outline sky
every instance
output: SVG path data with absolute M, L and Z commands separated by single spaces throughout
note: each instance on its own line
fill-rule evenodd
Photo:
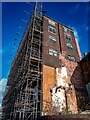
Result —
M 0 79 L 0 105 L 1 107 L 2 95 L 4 92 L 10 70 L 11 65 L 16 53 L 19 44 L 23 34 L 31 13 L 32 13 L 32 9 L 33 7 L 23 2 L 18 3 L 16 2 L 4 2 L 2 5 L 2 49 L 0 49 L 0 55 L 2 55 L 2 75 Z M 84 52 L 88 52 L 88 3 L 82 2 L 69 2 L 52 2 L 44 3 L 46 2 L 42 3 L 44 12 L 45 11 L 47 11 L 46 15 L 74 29 L 75 33 L 75 37 L 76 35 L 78 38 L 79 43 L 82 55 L 82 57 Z M 24 14 L 24 10 L 28 12 L 28 14 Z M 25 22 L 21 22 L 21 18 L 25 20 Z M 19 35 L 16 33 L 19 32 Z

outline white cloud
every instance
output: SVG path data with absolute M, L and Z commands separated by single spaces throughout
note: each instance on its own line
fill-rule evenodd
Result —
M 69 25 L 68 27 L 72 28 L 74 31 L 74 36 L 77 37 L 78 41 L 79 42 L 80 42 L 80 38 L 79 34 L 77 30 L 78 29 L 73 26 Z
M 4 51 L 4 50 L 0 48 L 0 53 L 1 55 Z
M 6 86 L 7 80 L 6 78 L 2 78 L 0 81 L 0 107 L 2 102 L 2 101 L 5 90 Z
M 73 27 L 74 31 L 74 36 L 78 38 L 78 33 L 76 29 L 74 28 Z
M 8 79 L 4 78 L 0 80 L 0 91 L 4 91 L 5 89 L 6 84 L 7 80 Z
M 69 25 L 68 27 L 69 27 L 74 30 L 74 36 L 78 38 L 79 37 L 77 29 L 73 26 Z
M 77 5 L 76 5 L 70 9 L 69 13 L 71 14 L 75 14 L 78 10 L 80 6 L 78 3 Z
M 90 29 L 88 25 L 88 23 L 86 23 L 81 26 L 83 30 L 89 31 L 88 30 Z
M 0 49 L 0 54 L 2 54 L 2 49 Z
M 78 10 L 80 5 L 78 3 L 73 9 L 74 13 L 75 12 Z

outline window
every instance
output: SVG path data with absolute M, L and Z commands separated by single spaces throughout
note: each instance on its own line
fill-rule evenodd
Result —
M 50 32 L 54 34 L 56 34 L 56 29 L 50 26 L 49 25 L 49 30 L 48 28 L 49 32 Z
M 49 49 L 49 55 L 57 57 L 58 55 L 57 51 L 56 51 L 53 49 Z
M 69 29 L 68 29 L 64 27 L 64 31 L 69 33 L 70 32 Z
M 73 46 L 69 43 L 67 43 L 67 48 L 72 49 L 73 49 Z
M 68 59 L 73 60 L 71 61 L 76 61 L 76 58 L 74 56 L 68 55 Z
M 70 36 L 66 35 L 66 40 L 71 40 Z
M 49 40 L 54 41 L 52 42 L 56 42 L 56 39 L 52 36 L 49 35 Z
M 48 21 L 50 25 L 55 26 L 55 22 L 49 19 Z

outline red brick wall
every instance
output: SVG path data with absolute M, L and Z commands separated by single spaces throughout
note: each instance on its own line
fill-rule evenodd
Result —
M 80 64 L 82 69 L 84 80 L 86 84 L 90 82 L 90 53 L 88 57 L 87 55 L 84 59 L 81 60 Z
M 65 59 L 65 57 L 61 54 L 59 54 L 59 59 L 61 59 L 62 63 L 62 65 L 66 67 L 67 69 L 68 74 L 68 78 L 74 86 L 76 92 L 77 100 L 78 107 L 80 107 L 80 109 L 83 105 L 83 104 L 87 102 L 87 94 L 85 82 L 84 83 L 82 72 L 82 71 L 80 66 L 81 65 L 76 62 L 71 61 L 67 59 Z
M 60 40 L 61 44 L 61 49 L 63 53 L 63 50 L 66 54 L 65 55 L 66 59 L 68 55 L 74 55 L 72 56 L 76 57 L 76 61 L 80 61 L 80 57 L 78 51 L 78 49 L 76 48 L 78 48 L 76 43 L 74 35 L 74 31 L 70 29 L 69 28 L 70 32 L 68 33 L 64 32 L 64 28 L 63 25 L 59 24 Z M 73 48 L 72 50 L 68 49 L 66 45 L 68 43 L 72 44 Z M 71 39 L 72 40 L 66 40 L 66 35 L 69 35 Z
M 44 19 L 43 22 L 43 46 L 42 51 L 43 57 L 42 55 L 43 63 L 43 64 L 48 65 L 54 67 L 58 67 L 59 65 L 59 61 L 58 57 L 50 56 L 49 53 L 49 49 L 52 48 L 58 52 L 59 54 L 60 50 L 59 42 L 58 31 L 58 26 L 57 21 L 55 27 L 53 28 L 56 28 L 56 35 L 53 34 L 48 31 L 48 26 L 50 26 L 52 25 L 49 25 L 48 20 L 50 19 L 46 17 L 42 18 Z M 53 42 L 49 40 L 49 35 L 50 35 L 56 38 L 56 43 L 53 43 Z
M 51 32 L 48 31 L 48 27 L 50 26 L 54 27 L 52 25 L 50 25 L 48 21 L 50 18 L 49 18 L 45 16 L 43 18 L 43 41 L 42 54 L 43 64 L 48 65 L 54 67 L 58 67 L 60 66 L 59 62 L 60 62 L 58 58 L 59 57 L 50 56 L 49 53 L 49 49 L 53 48 L 55 50 L 59 53 L 57 54 L 62 53 L 64 52 L 65 54 L 66 59 L 68 55 L 72 55 L 72 56 L 76 57 L 76 61 L 80 61 L 80 56 L 78 52 L 78 47 L 76 43 L 74 35 L 74 31 L 71 29 L 67 27 L 70 31 L 70 33 L 68 33 L 64 32 L 64 28 L 65 26 L 58 22 L 53 20 L 55 22 L 55 26 L 54 28 L 56 29 L 56 35 L 51 33 Z M 49 35 L 50 35 L 56 38 L 56 43 L 51 42 L 49 39 Z M 73 49 L 72 50 L 68 49 L 66 45 L 67 43 L 71 43 L 73 47 Z M 66 40 L 66 34 L 70 35 L 71 37 L 71 42 L 70 40 Z
M 64 30 L 63 26 L 65 25 L 59 24 L 59 23 L 55 21 L 56 23 L 56 27 L 55 25 L 56 31 L 56 35 L 53 34 L 48 31 L 48 25 L 49 27 L 48 19 L 51 19 L 49 18 L 44 16 L 43 19 L 43 39 L 42 56 L 43 66 L 53 67 L 53 69 L 58 68 L 59 68 L 61 63 L 60 61 L 62 61 L 62 65 L 63 65 L 67 68 L 68 74 L 68 78 L 72 83 L 73 84 L 76 91 L 77 99 L 79 108 L 80 107 L 81 107 L 86 100 L 87 102 L 87 96 L 86 87 L 83 77 L 83 72 L 82 72 L 80 64 L 79 64 L 76 62 L 71 61 L 67 59 L 68 54 L 69 55 L 71 55 L 75 56 L 77 61 L 80 61 L 80 54 L 78 52 L 78 48 L 77 44 L 75 40 L 74 33 L 72 29 L 68 29 L 70 30 L 71 41 L 70 41 L 74 48 L 73 50 L 68 50 L 66 46 L 67 41 L 66 38 L 65 33 L 64 35 Z M 47 91 L 47 94 L 48 98 L 50 94 L 49 94 L 47 90 L 49 89 L 49 84 L 47 83 L 46 85 L 46 81 L 49 80 L 50 76 L 49 74 L 52 74 L 52 69 L 47 68 L 43 67 L 43 81 L 44 79 L 43 84 L 43 88 L 44 86 L 43 90 L 46 92 Z M 52 56 L 49 55 L 49 49 L 51 48 L 55 49 L 58 53 L 59 56 L 58 57 Z M 54 36 L 56 39 L 56 43 L 53 43 L 49 41 L 49 35 Z M 53 79 L 53 83 L 55 82 L 54 80 L 56 79 Z M 59 37 L 59 33 L 60 31 L 60 35 Z M 49 69 L 49 73 L 48 75 L 48 71 Z M 45 96 L 43 96 L 43 97 L 47 96 L 44 94 Z M 54 74 L 53 78 L 55 76 Z M 50 71 L 51 69 L 51 73 Z M 45 81 L 45 85 L 44 83 Z
M 84 78 L 85 85 L 89 85 L 90 83 L 90 53 L 87 54 L 89 55 L 87 55 L 81 60 L 79 64 L 80 64 L 82 72 L 83 80 Z M 90 102 L 90 88 L 87 88 L 88 93 L 87 96 L 87 101 Z
M 78 42 L 78 38 L 75 38 L 76 46 L 77 44 L 77 49 L 80 59 L 81 60 L 82 60 L 82 56 L 80 50 L 79 43 Z
M 51 95 L 50 90 L 52 86 L 56 84 L 56 77 L 55 68 L 53 67 L 48 66 L 44 65 L 43 66 L 43 87 L 42 85 L 43 93 L 43 111 L 46 111 L 51 112 L 47 110 L 50 110 L 51 100 Z

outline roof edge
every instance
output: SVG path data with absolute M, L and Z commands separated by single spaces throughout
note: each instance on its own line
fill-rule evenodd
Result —
M 53 18 L 50 17 L 45 15 L 46 16 L 42 16 L 48 18 L 64 26 L 70 29 L 74 32 L 75 31 L 71 28 L 58 21 L 53 19 Z

